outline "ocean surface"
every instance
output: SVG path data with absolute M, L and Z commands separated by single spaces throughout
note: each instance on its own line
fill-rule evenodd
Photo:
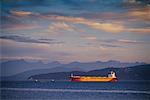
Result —
M 0 87 L 1 93 L 1 100 L 150 100 L 150 81 L 144 82 L 146 81 L 131 81 L 111 82 L 105 82 L 101 83 L 91 82 L 93 83 L 88 82 L 84 83 L 76 82 L 32 82 L 29 81 L 25 82 L 1 82 L 1 89 Z

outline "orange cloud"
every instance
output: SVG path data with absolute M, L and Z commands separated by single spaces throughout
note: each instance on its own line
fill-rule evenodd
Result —
M 138 8 L 133 8 L 127 11 L 128 12 L 120 13 L 111 12 L 97 13 L 85 13 L 80 15 L 82 16 L 86 16 L 94 18 L 92 19 L 97 19 L 108 20 L 115 21 L 115 23 L 105 23 L 101 24 L 97 23 L 97 26 L 95 23 L 91 24 L 87 24 L 90 25 L 92 27 L 94 27 L 96 29 L 102 29 L 107 31 L 107 28 L 111 33 L 111 31 L 115 33 L 116 32 L 122 32 L 126 31 L 132 33 L 150 33 L 150 29 L 149 27 L 145 27 L 133 28 L 135 26 L 141 25 L 141 23 L 145 23 L 145 25 L 149 25 L 150 17 L 150 7 L 146 7 L 140 8 L 142 7 L 136 7 Z M 116 24 L 116 22 L 119 22 L 119 24 Z M 128 25 L 130 26 L 132 27 L 128 27 Z
M 43 18 L 55 20 L 60 21 L 69 22 L 73 23 L 82 24 L 87 26 L 93 29 L 94 29 L 107 32 L 116 33 L 122 32 L 124 31 L 138 33 L 150 33 L 150 29 L 148 28 L 134 28 L 130 27 L 132 28 L 125 27 L 122 23 L 117 23 L 119 22 L 115 23 L 111 22 L 113 23 L 103 23 L 97 22 L 93 20 L 88 19 L 80 17 L 70 17 L 62 16 L 50 15 L 48 16 L 43 16 Z M 63 26 L 63 22 L 61 27 L 68 28 L 69 28 L 68 26 L 64 25 Z M 73 30 L 71 29 L 70 29 L 68 30 Z
M 85 19 L 84 18 L 76 17 L 70 17 L 62 16 L 52 15 L 48 15 L 46 16 L 42 16 L 43 18 L 50 19 L 63 21 L 77 23 L 84 23 L 85 21 Z
M 70 17 L 62 16 L 51 15 L 47 16 L 42 16 L 43 18 L 48 19 L 57 20 L 62 21 L 75 23 L 80 24 L 86 25 L 91 28 L 104 31 L 109 32 L 117 33 L 122 31 L 123 29 L 123 25 L 119 23 L 103 23 L 97 22 L 93 20 L 83 18 L 79 17 Z
M 78 24 L 82 24 L 88 26 L 90 28 L 102 31 L 113 33 L 119 33 L 124 31 L 136 33 L 150 33 L 150 29 L 148 28 L 129 28 L 123 25 L 124 21 L 123 23 L 118 23 L 118 21 L 112 22 L 98 22 L 94 20 L 88 19 L 81 17 L 70 17 L 66 16 L 52 15 L 39 15 L 41 17 L 45 19 L 49 19 L 58 21 L 62 21 L 63 22 L 52 23 L 49 27 L 50 30 L 61 30 L 74 31 L 72 30 L 80 31 L 80 32 L 82 31 L 69 25 L 64 22 L 68 22 Z M 129 11 L 129 12 L 122 14 L 116 14 L 112 13 L 106 14 L 101 14 L 101 17 L 109 16 L 110 17 L 111 15 L 116 16 L 122 16 L 118 18 L 126 18 L 131 19 L 135 22 L 139 20 L 146 20 L 146 21 L 150 20 L 150 10 L 147 6 L 146 8 L 140 9 L 134 9 Z M 25 11 L 15 11 L 13 10 L 9 12 L 16 16 L 22 16 L 37 15 L 37 14 L 31 12 Z M 36 25 L 29 26 L 23 25 L 18 25 L 18 27 L 25 28 L 25 27 L 29 29 Z M 15 26 L 14 26 L 10 28 L 15 28 Z M 17 26 L 16 28 L 18 29 Z
M 19 17 L 27 16 L 32 14 L 32 12 L 24 11 L 17 11 L 11 10 L 10 13 L 16 16 L 21 16 Z
M 70 26 L 67 24 L 63 22 L 58 22 L 54 23 L 53 22 L 50 26 L 49 24 L 49 29 L 52 30 L 56 31 L 54 30 L 58 31 L 56 30 L 61 30 L 74 31 L 74 28 L 71 26 Z
M 143 33 L 150 33 L 150 27 L 148 28 L 133 28 L 125 29 L 130 32 Z
M 116 33 L 120 32 L 124 29 L 123 25 L 119 24 L 109 23 L 95 23 L 91 22 L 86 25 L 88 25 L 93 28 L 95 29 L 102 30 L 107 32 L 111 32 Z
M 150 7 L 143 7 L 145 8 L 140 8 L 139 10 L 139 8 L 131 10 L 127 13 L 125 14 L 129 17 L 130 17 L 140 20 L 150 21 Z

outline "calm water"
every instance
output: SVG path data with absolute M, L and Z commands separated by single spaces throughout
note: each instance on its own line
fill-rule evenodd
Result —
M 150 100 L 150 82 L 123 82 L 105 83 L 88 83 L 68 82 L 36 82 L 38 83 L 32 82 L 1 82 L 1 99 L 4 100 Z

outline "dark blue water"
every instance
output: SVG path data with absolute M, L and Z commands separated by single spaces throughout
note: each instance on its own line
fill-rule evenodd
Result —
M 141 82 L 136 81 L 128 82 L 122 81 L 122 82 L 94 83 L 95 82 L 89 83 L 91 82 L 86 83 L 70 82 L 36 82 L 38 83 L 32 82 L 1 82 L 1 99 L 4 100 L 150 100 L 150 82 L 139 81 Z

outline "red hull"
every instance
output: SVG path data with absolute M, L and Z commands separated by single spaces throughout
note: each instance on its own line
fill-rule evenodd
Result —
M 79 78 L 71 77 L 71 81 L 74 82 L 116 82 L 117 80 L 117 78 L 104 78 L 98 79 L 100 78 L 94 79 L 90 78 L 92 79 L 85 79 Z

